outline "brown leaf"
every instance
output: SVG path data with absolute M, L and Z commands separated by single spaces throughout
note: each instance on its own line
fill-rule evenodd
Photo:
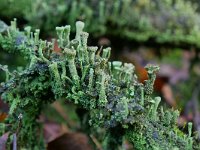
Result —
M 2 122 L 6 119 L 8 115 L 7 114 L 3 112 L 4 113 L 0 113 L 0 122 Z
M 172 90 L 169 84 L 165 84 L 162 88 L 162 92 L 163 96 L 168 104 L 173 107 L 175 108 L 176 106 L 176 102 L 174 97 L 173 94 Z
M 45 140 L 47 143 L 52 141 L 60 136 L 65 133 L 68 132 L 68 128 L 66 126 L 58 124 L 59 123 L 50 122 L 46 122 L 44 125 L 44 134 Z
M 92 150 L 91 146 L 89 144 L 88 137 L 85 135 L 81 133 L 66 133 L 48 144 L 48 148 L 46 149 L 51 150 Z

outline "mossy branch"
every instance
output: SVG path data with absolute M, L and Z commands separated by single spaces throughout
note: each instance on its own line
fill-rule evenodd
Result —
M 180 149 L 191 150 L 195 147 L 191 133 L 191 124 L 189 124 L 189 137 L 178 130 L 176 123 L 178 115 L 177 111 L 160 109 L 159 104 L 161 97 L 152 97 L 153 86 L 159 66 L 150 65 L 146 67 L 149 79 L 143 84 L 139 83 L 135 74 L 133 65 L 116 61 L 114 62 L 109 62 L 110 52 L 110 48 L 103 49 L 102 55 L 95 53 L 98 47 L 88 47 L 87 42 L 88 34 L 82 31 L 84 26 L 83 22 L 77 22 L 77 33 L 75 39 L 71 40 L 69 38 L 70 26 L 57 28 L 58 40 L 61 51 L 56 53 L 50 45 L 54 45 L 52 42 L 48 44 L 44 41 L 38 38 L 39 30 L 35 32 L 35 39 L 27 28 L 25 32 L 21 32 L 17 29 L 9 31 L 10 35 L 22 34 L 25 40 L 19 44 L 12 43 L 15 36 L 9 36 L 10 44 L 4 42 L 8 40 L 8 35 L 1 33 L 0 46 L 3 47 L 13 45 L 17 48 L 8 50 L 14 52 L 19 52 L 25 57 L 29 58 L 29 65 L 23 70 L 16 73 L 8 73 L 13 75 L 3 84 L 0 89 L 2 99 L 11 106 L 10 114 L 4 123 L 10 125 L 9 129 L 5 127 L 4 132 L 17 133 L 18 141 L 18 147 L 23 148 L 33 148 L 44 149 L 43 142 L 39 139 L 37 134 L 40 129 L 40 124 L 36 121 L 42 111 L 47 105 L 60 98 L 65 98 L 86 111 L 88 116 L 85 124 L 90 125 L 92 129 L 100 128 L 107 132 L 103 141 L 104 149 L 114 150 L 120 148 L 122 143 L 122 139 L 125 138 L 131 142 L 135 148 L 140 150 L 147 149 Z M 16 117 L 20 115 L 23 116 L 20 120 Z M 12 27 L 16 28 L 13 22 Z M 17 51 L 19 47 L 22 51 Z M 18 127 L 20 121 L 20 129 Z

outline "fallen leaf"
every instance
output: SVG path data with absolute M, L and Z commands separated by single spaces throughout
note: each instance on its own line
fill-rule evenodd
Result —
M 0 113 L 0 122 L 2 122 L 6 119 L 8 115 L 7 114 L 3 112 L 4 113 Z
M 48 142 L 48 146 L 47 150 L 92 150 L 91 146 L 89 145 L 89 141 L 87 136 L 81 133 L 67 133 L 65 134 L 64 134 L 58 138 L 57 138 L 51 142 L 49 144 Z
M 163 96 L 168 104 L 174 108 L 176 107 L 176 102 L 171 88 L 169 84 L 165 84 L 164 86 L 163 84 L 162 90 L 161 88 Z

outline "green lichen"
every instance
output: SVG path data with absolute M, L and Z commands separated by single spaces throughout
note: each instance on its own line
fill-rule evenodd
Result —
M 5 120 L 2 133 L 9 131 L 11 135 L 16 133 L 17 137 L 17 144 L 19 148 L 34 149 L 46 149 L 42 138 L 41 125 L 37 120 L 43 109 L 49 104 L 60 98 L 63 98 L 72 102 L 80 108 L 85 110 L 85 113 L 81 114 L 85 128 L 91 128 L 90 133 L 95 132 L 99 127 L 106 132 L 105 137 L 101 140 L 104 150 L 113 150 L 120 149 L 125 138 L 133 145 L 135 149 L 141 150 L 150 149 L 169 150 L 173 149 L 188 150 L 195 149 L 196 145 L 193 141 L 193 137 L 191 137 L 191 124 L 189 124 L 189 135 L 183 134 L 178 134 L 178 132 L 182 133 L 177 127 L 176 122 L 178 115 L 178 111 L 168 110 L 164 111 L 159 105 L 161 98 L 152 96 L 153 86 L 159 66 L 147 65 L 148 79 L 144 84 L 139 83 L 135 74 L 133 65 L 117 61 L 109 62 L 110 48 L 103 49 L 102 55 L 99 53 L 95 54 L 97 47 L 88 47 L 87 44 L 88 33 L 82 31 L 85 23 L 79 22 L 76 24 L 78 33 L 74 39 L 70 41 L 69 34 L 70 26 L 56 28 L 58 35 L 58 40 L 61 51 L 56 53 L 52 46 L 54 43 L 48 43 L 38 38 L 39 33 L 37 29 L 34 35 L 30 32 L 26 35 L 27 29 L 21 33 L 13 24 L 6 35 L 1 33 L 0 46 L 8 45 L 6 46 L 14 45 L 15 49 L 11 49 L 12 52 L 20 53 L 30 61 L 25 68 L 20 71 L 9 72 L 9 78 L 2 84 L 0 89 L 1 97 L 10 107 L 9 117 Z M 14 37 L 8 35 L 16 32 L 24 35 L 25 40 L 19 44 L 15 44 Z M 11 43 L 4 42 L 9 38 Z
M 114 35 L 144 43 L 149 41 L 154 42 L 158 45 L 166 44 L 175 47 L 188 46 L 189 48 L 194 46 L 200 48 L 199 40 L 200 38 L 199 30 L 200 32 L 199 17 L 198 4 L 192 2 L 187 0 L 161 0 L 163 1 L 155 0 L 87 0 L 38 0 L 34 1 L 30 0 L 1 0 L 0 11 L 0 17 L 10 19 L 14 17 L 22 18 L 35 28 L 39 28 L 47 33 L 51 33 L 55 26 L 59 24 L 68 23 L 71 25 L 75 24 L 76 20 L 81 20 L 86 22 L 85 27 L 89 33 L 93 33 L 94 36 L 109 35 Z M 84 26 L 77 22 L 77 26 L 81 25 L 80 31 Z M 75 31 L 74 25 L 71 30 Z M 78 30 L 76 35 L 79 35 Z

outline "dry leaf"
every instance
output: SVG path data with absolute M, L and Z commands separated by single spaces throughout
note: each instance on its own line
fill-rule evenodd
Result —
M 89 141 L 87 136 L 81 133 L 66 133 L 48 144 L 48 150 L 92 150 L 91 146 L 89 145 Z

